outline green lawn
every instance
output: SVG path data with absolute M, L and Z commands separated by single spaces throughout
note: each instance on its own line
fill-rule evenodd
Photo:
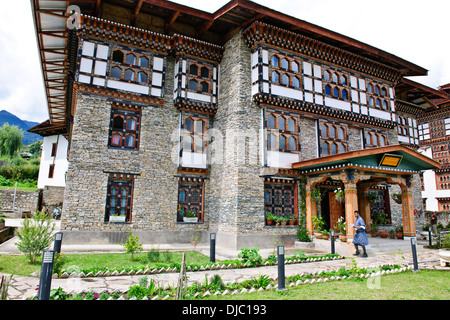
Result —
M 158 262 L 150 262 L 147 257 L 148 253 L 138 253 L 134 255 L 134 261 L 131 260 L 131 255 L 123 253 L 111 254 L 71 254 L 63 255 L 66 260 L 63 268 L 73 267 L 71 269 L 80 269 L 89 268 L 95 266 L 109 268 L 121 268 L 145 266 L 149 265 L 149 268 L 158 267 L 158 265 L 164 264 L 168 266 L 172 263 L 181 263 L 182 257 L 182 252 L 169 252 L 161 251 Z M 41 260 L 34 264 L 30 264 L 24 255 L 2 255 L 0 258 L 0 273 L 20 275 L 29 275 L 36 271 L 40 271 L 41 267 Z M 209 263 L 209 257 L 195 251 L 186 251 L 186 263 L 198 264 Z
M 270 290 L 260 292 L 222 296 L 210 296 L 204 299 L 211 300 L 414 300 L 418 299 L 435 300 L 450 300 L 450 271 L 422 270 L 417 273 L 409 271 L 398 274 L 386 275 L 373 279 L 344 280 L 302 285 L 293 287 L 288 287 L 286 291 Z

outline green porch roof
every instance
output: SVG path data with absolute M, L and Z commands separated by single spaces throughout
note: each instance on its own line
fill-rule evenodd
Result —
M 423 170 L 438 169 L 442 166 L 438 162 L 411 149 L 402 145 L 398 144 L 389 146 L 351 151 L 335 155 L 327 156 L 315 159 L 298 162 L 292 164 L 292 169 L 299 170 L 304 174 L 312 173 L 320 171 L 338 169 L 346 167 L 358 167 L 379 170 L 389 172 L 399 172 L 418 173 Z M 395 160 L 396 157 L 399 161 L 397 164 L 396 161 L 391 162 L 388 160 Z M 382 159 L 387 160 L 382 163 Z

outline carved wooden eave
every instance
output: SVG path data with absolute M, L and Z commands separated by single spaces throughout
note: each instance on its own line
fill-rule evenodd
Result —
M 322 106 L 299 100 L 295 100 L 291 99 L 264 93 L 258 93 L 253 96 L 253 102 L 259 106 L 262 107 L 266 105 L 289 109 L 315 116 L 328 117 L 334 119 L 339 119 L 359 124 L 363 124 L 381 128 L 390 129 L 394 128 L 397 124 L 394 122 L 385 120 L 361 114 L 345 111 L 335 108 Z
M 84 15 L 81 15 L 81 27 L 79 31 L 79 34 L 93 38 L 96 38 L 104 41 L 113 42 L 134 47 L 142 48 L 163 54 L 168 54 L 172 47 L 172 37 L 150 31 L 125 25 L 110 21 Z
M 405 113 L 417 117 L 421 116 L 426 110 L 423 108 L 412 103 L 407 102 L 402 100 L 396 99 L 395 101 L 396 111 L 401 113 Z
M 215 63 L 219 63 L 221 61 L 224 49 L 223 47 L 203 41 L 181 35 L 175 33 L 172 38 L 172 50 L 175 56 L 183 56 L 185 55 Z
M 245 30 L 244 34 L 247 44 L 251 48 L 260 44 L 272 46 L 294 52 L 298 54 L 317 59 L 332 64 L 349 69 L 394 83 L 398 83 L 401 79 L 403 75 L 401 71 L 387 65 L 326 43 L 314 39 L 306 36 L 289 31 L 257 21 Z
M 215 115 L 218 109 L 217 104 L 210 103 L 194 100 L 179 97 L 175 99 L 174 103 L 175 107 L 179 109 L 180 110 L 190 111 L 207 114 L 208 115 Z

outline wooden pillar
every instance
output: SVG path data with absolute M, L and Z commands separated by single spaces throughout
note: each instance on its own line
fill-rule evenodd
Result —
M 366 189 L 358 190 L 358 199 L 359 211 L 361 216 L 365 222 L 367 229 L 371 229 L 371 221 L 370 208 L 370 204 L 367 195 L 369 189 L 368 188 Z
M 355 232 L 353 227 L 350 227 L 350 225 L 355 223 L 354 211 L 358 209 L 358 199 L 356 185 L 354 184 L 345 184 L 344 195 L 345 193 L 345 216 L 347 232 L 347 241 L 352 243 Z
M 312 189 L 311 185 L 307 184 L 306 187 L 306 226 L 308 234 L 312 235 L 314 231 L 312 221 L 313 217 L 317 215 L 317 211 L 316 202 L 312 200 L 311 193 L 312 193 Z
M 402 205 L 403 227 L 403 233 L 405 237 L 415 237 L 416 235 L 415 222 L 413 202 L 412 193 L 410 188 L 402 188 Z

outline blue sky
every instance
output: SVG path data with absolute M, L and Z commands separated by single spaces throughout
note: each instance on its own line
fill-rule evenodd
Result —
M 276 0 L 255 0 L 254 2 L 353 38 L 393 54 L 429 70 L 429 77 L 414 77 L 410 79 L 434 88 L 450 82 L 450 43 L 447 39 L 450 28 L 449 16 L 450 0 L 381 0 L 373 1 L 351 0 Z M 41 122 L 48 119 L 48 114 L 34 29 L 29 0 L 2 1 L 0 3 L 0 110 L 6 110 L 25 120 Z M 172 1 L 213 13 L 229 0 L 174 0 Z

